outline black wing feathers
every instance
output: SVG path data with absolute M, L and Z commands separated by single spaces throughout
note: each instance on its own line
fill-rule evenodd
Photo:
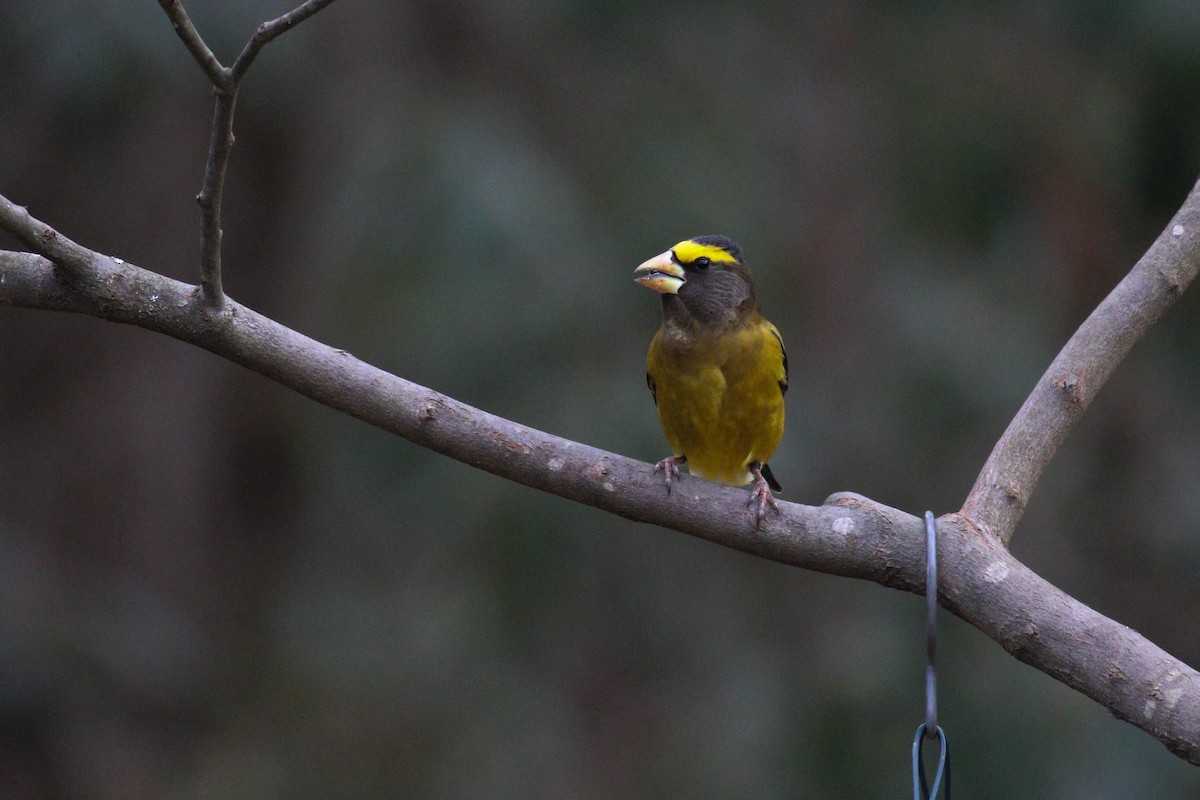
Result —
M 769 328 L 770 332 L 778 342 L 780 346 L 783 359 L 784 374 L 784 379 L 779 382 L 782 393 L 786 394 L 788 387 L 788 361 L 786 349 L 780 336 L 776 330 Z

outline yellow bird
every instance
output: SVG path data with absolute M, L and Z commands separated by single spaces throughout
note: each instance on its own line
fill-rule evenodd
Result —
M 760 522 L 767 506 L 779 510 L 771 490 L 782 490 L 767 463 L 778 447 L 784 428 L 784 397 L 788 385 L 786 352 L 778 329 L 760 314 L 755 287 L 737 244 L 724 236 L 710 235 L 687 239 L 636 268 L 635 282 L 662 294 L 663 322 L 647 353 L 647 381 L 656 404 L 660 421 L 673 455 L 657 463 L 655 470 L 664 472 L 668 492 L 681 464 L 696 476 L 737 486 L 755 483 L 749 504 L 758 503 L 756 519 Z

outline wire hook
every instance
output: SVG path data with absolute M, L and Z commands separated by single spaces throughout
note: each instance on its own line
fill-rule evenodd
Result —
M 929 800 L 937 795 L 944 778 L 945 786 L 944 798 L 950 800 L 950 762 L 948 741 L 944 731 L 937 725 L 936 671 L 937 595 L 938 577 L 937 572 L 936 525 L 933 513 L 928 510 L 925 514 L 926 544 L 926 670 L 925 675 L 926 693 L 925 722 L 918 727 L 912 746 L 914 800 Z M 940 746 L 938 760 L 932 787 L 929 785 L 922 757 L 923 746 L 926 739 L 938 741 Z
M 918 728 L 913 740 L 912 753 L 914 792 L 914 800 L 929 800 L 936 797 L 944 779 L 945 785 L 944 799 L 950 800 L 951 792 L 950 765 L 948 742 L 944 730 L 938 727 L 932 737 L 939 742 L 939 754 L 932 787 L 929 785 L 923 759 L 923 747 L 928 731 L 925 724 L 921 724 Z

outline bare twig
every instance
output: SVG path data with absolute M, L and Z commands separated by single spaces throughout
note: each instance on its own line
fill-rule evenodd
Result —
M 205 43 L 179 0 L 158 0 L 181 39 L 205 72 L 214 88 L 215 99 L 208 154 L 202 186 L 196 198 L 201 210 L 201 265 L 200 298 L 210 308 L 221 309 L 226 301 L 222 283 L 222 249 L 221 204 L 227 169 L 234 142 L 233 122 L 240 83 L 257 54 L 269 42 L 330 4 L 334 0 L 308 0 L 287 14 L 259 26 L 231 68 L 224 67 Z
M 209 78 L 214 86 L 222 86 L 229 80 L 227 71 L 204 42 L 179 0 L 159 0 L 159 4 L 167 14 L 176 32 Z
M 997 443 L 960 512 L 989 535 L 1007 545 L 1041 474 L 1080 416 L 1127 353 L 1174 302 L 1200 271 L 1200 182 L 1191 190 L 1182 207 L 1134 268 L 1082 324 L 1049 367 Z
M 36 255 L 0 251 L 0 304 L 77 312 L 147 328 L 196 345 L 257 372 L 312 399 L 436 451 L 508 479 L 635 520 L 660 525 L 768 559 L 833 574 L 869 580 L 907 591 L 921 591 L 924 577 L 924 526 L 917 518 L 853 494 L 836 495 L 818 507 L 780 502 L 781 513 L 755 528 L 742 491 L 686 476 L 668 496 L 650 465 L 535 430 L 495 416 L 385 372 L 287 328 L 231 300 L 222 316 L 212 316 L 188 301 L 195 287 L 85 250 L 78 260 L 71 254 L 73 278 L 66 281 L 52 263 Z M 1177 755 L 1200 765 L 1200 674 L 1135 632 L 1067 596 L 1016 560 L 997 540 L 981 535 L 970 521 L 953 514 L 939 521 L 940 597 L 944 606 L 988 635 L 1016 657 L 1076 689 L 1162 741 Z M 23 214 L 6 214 L 0 201 L 0 226 L 38 244 L 40 224 Z
M 240 80 L 263 46 L 333 2 L 335 0 L 308 0 L 292 11 L 273 20 L 262 23 L 235 61 L 230 71 L 232 79 L 236 82 Z
M 215 98 L 209 148 L 201 190 L 196 198 L 201 211 L 201 266 L 200 297 L 211 307 L 220 309 L 225 301 L 222 280 L 222 246 L 221 205 L 226 173 L 234 142 L 233 120 L 237 96 L 236 84 L 228 88 L 214 87 Z

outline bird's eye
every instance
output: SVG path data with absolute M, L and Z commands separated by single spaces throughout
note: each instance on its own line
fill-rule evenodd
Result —
M 693 261 L 693 266 L 700 270 L 705 270 L 710 266 L 711 262 L 709 258 L 704 256 L 697 258 Z

